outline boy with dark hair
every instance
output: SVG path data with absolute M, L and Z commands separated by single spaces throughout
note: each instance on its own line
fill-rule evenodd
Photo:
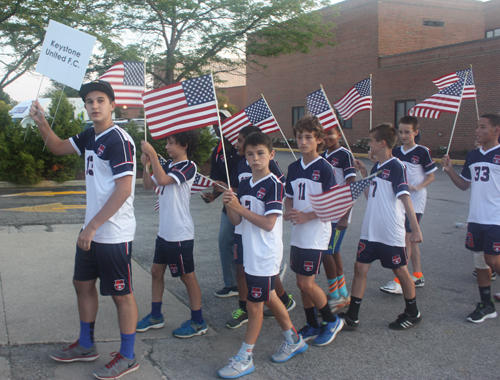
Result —
M 262 325 L 264 303 L 271 309 L 283 331 L 285 341 L 277 352 L 271 357 L 274 362 L 284 362 L 307 349 L 307 345 L 297 333 L 293 326 L 285 306 L 278 298 L 274 289 L 274 280 L 279 271 L 283 253 L 282 232 L 282 207 L 283 185 L 269 169 L 269 162 L 275 156 L 270 137 L 260 132 L 254 132 L 247 137 L 244 144 L 246 158 L 252 169 L 252 176 L 243 180 L 239 185 L 237 198 L 230 189 L 224 193 L 223 201 L 227 208 L 229 218 L 234 225 L 242 224 L 242 239 L 245 254 L 243 258 L 247 287 L 247 306 L 249 319 L 243 344 L 237 355 L 231 358 L 228 364 L 217 373 L 222 378 L 235 378 L 254 372 L 252 353 Z
M 423 215 L 425 209 L 427 194 L 427 186 L 434 181 L 435 177 L 434 173 L 437 169 L 435 164 L 431 157 L 430 150 L 426 147 L 416 144 L 416 138 L 419 134 L 419 126 L 418 119 L 413 116 L 404 116 L 399 121 L 399 127 L 398 131 L 402 146 L 393 148 L 392 155 L 404 163 L 407 172 L 410 195 L 418 223 Z M 413 269 L 413 273 L 412 277 L 416 287 L 423 287 L 425 284 L 421 266 L 419 245 L 416 243 L 411 243 L 409 238 L 412 231 L 407 217 L 405 217 L 406 239 L 407 256 L 411 259 Z M 381 287 L 380 290 L 391 294 L 402 294 L 401 286 L 397 277 L 392 281 L 388 282 L 385 286 Z
M 334 172 L 332 166 L 317 152 L 322 148 L 324 131 L 318 117 L 306 116 L 299 120 L 293 128 L 293 133 L 296 138 L 298 147 L 303 157 L 290 165 L 288 169 L 286 188 L 285 212 L 284 219 L 292 222 L 291 240 L 290 267 L 296 274 L 307 322 L 299 332 L 304 340 L 314 339 L 313 344 L 320 346 L 326 345 L 333 341 L 336 335 L 342 328 L 343 321 L 331 312 L 325 293 L 315 282 L 315 275 L 319 273 L 323 255 L 327 249 L 331 233 L 331 222 L 321 222 L 313 211 L 305 212 L 311 205 L 309 196 L 324 193 L 336 185 Z M 316 308 L 320 311 L 323 321 L 320 326 L 316 316 Z
M 392 151 L 397 139 L 396 129 L 390 124 L 380 124 L 370 131 L 369 140 L 369 146 L 372 152 L 380 160 L 372 167 L 371 174 L 379 173 L 372 180 L 369 188 L 364 191 L 367 198 L 367 204 L 358 249 L 351 292 L 351 302 L 347 313 L 340 314 L 344 321 L 344 328 L 353 330 L 357 329 L 359 322 L 358 316 L 360 306 L 366 286 L 368 272 L 373 261 L 379 260 L 383 267 L 391 269 L 400 281 L 406 304 L 405 311 L 399 315 L 396 321 L 389 324 L 389 328 L 397 330 L 404 330 L 420 323 L 422 319 L 421 315 L 417 308 L 415 294 L 415 285 L 407 269 L 407 257 L 405 247 L 405 232 L 403 206 L 410 222 L 412 230 L 410 237 L 411 242 L 422 242 L 422 237 L 411 201 L 409 189 L 406 178 L 406 171 L 402 162 L 392 156 Z M 359 160 L 355 160 L 356 167 L 361 173 L 363 177 L 367 177 L 367 170 L 364 164 Z
M 491 296 L 491 271 L 500 272 L 500 146 L 498 141 L 500 136 L 500 114 L 485 114 L 479 118 L 476 130 L 476 141 L 483 146 L 468 153 L 460 175 L 455 173 L 449 156 L 444 156 L 442 162 L 444 170 L 459 189 L 464 191 L 471 187 L 471 193 L 466 240 L 465 245 L 466 249 L 473 251 L 481 302 L 477 304 L 476 310 L 467 317 L 468 322 L 479 323 L 486 319 L 498 317 Z
M 151 328 L 157 329 L 164 326 L 164 318 L 161 312 L 162 300 L 164 289 L 164 275 L 168 264 L 172 277 L 179 277 L 186 287 L 191 309 L 191 318 L 173 331 L 173 335 L 179 338 L 188 338 L 193 336 L 205 334 L 207 330 L 207 325 L 202 315 L 201 304 L 201 291 L 194 270 L 193 250 L 194 234 L 194 226 L 189 207 L 191 195 L 190 191 L 197 171 L 196 164 L 187 158 L 196 150 L 198 142 L 198 135 L 196 131 L 185 131 L 167 137 L 166 150 L 170 158 L 164 165 L 160 164 L 157 153 L 148 142 L 142 141 L 142 152 L 141 161 L 144 166 L 143 185 L 146 190 L 151 190 L 156 186 L 160 188 L 159 197 L 159 204 L 160 222 L 152 269 L 152 312 L 137 323 L 137 332 L 144 332 Z M 148 174 L 150 165 L 153 169 L 153 175 Z
M 37 125 L 43 138 L 51 152 L 57 155 L 76 154 L 85 156 L 86 199 L 87 203 L 84 227 L 78 237 L 75 259 L 73 282 L 76 291 L 80 322 L 80 336 L 77 342 L 65 349 L 50 353 L 50 357 L 59 362 L 93 361 L 99 356 L 94 340 L 94 329 L 98 306 L 96 283 L 99 277 L 101 295 L 112 297 L 117 309 L 121 339 L 120 350 L 108 364 L 94 372 L 94 376 L 99 379 L 106 379 L 120 377 L 139 368 L 139 363 L 134 353 L 135 335 L 135 327 L 137 323 L 137 305 L 132 291 L 131 268 L 132 243 L 136 227 L 133 204 L 136 172 L 135 147 L 132 138 L 123 130 L 113 123 L 112 116 L 115 106 L 113 89 L 107 81 L 97 80 L 81 86 L 79 93 L 94 127 L 63 141 L 52 132 L 44 116 L 43 110 L 38 101 L 34 101 L 30 109 L 30 115 Z
M 349 305 L 350 299 L 345 282 L 342 260 L 340 256 L 340 249 L 346 230 L 350 221 L 351 209 L 344 216 L 337 220 L 332 222 L 332 231 L 328 248 L 323 259 L 323 264 L 328 283 L 329 291 L 329 298 L 328 303 L 332 313 L 336 313 L 343 308 Z M 324 158 L 331 164 L 334 170 L 336 182 L 339 186 L 352 183 L 356 180 L 356 171 L 354 167 L 354 159 L 351 152 L 340 145 L 340 132 L 338 128 L 329 128 L 325 133 L 324 143 L 326 150 L 320 155 Z

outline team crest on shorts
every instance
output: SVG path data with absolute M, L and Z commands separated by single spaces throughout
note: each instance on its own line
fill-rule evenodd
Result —
M 474 247 L 473 237 L 472 233 L 468 232 L 466 236 L 466 245 L 472 248 Z
M 312 271 L 314 267 L 314 265 L 313 261 L 305 261 L 304 264 L 304 270 L 308 272 Z
M 338 166 L 339 161 L 338 160 L 337 158 L 332 158 L 331 165 L 334 166 Z
M 493 250 L 498 253 L 499 251 L 500 253 L 500 242 L 494 242 L 493 245 Z
M 314 170 L 312 175 L 312 179 L 316 181 L 320 179 L 320 171 L 318 170 Z
M 364 243 L 360 242 L 359 241 L 358 248 L 357 256 L 360 257 L 360 253 L 366 248 L 366 245 Z
M 252 287 L 252 289 L 251 293 L 254 298 L 260 298 L 262 295 L 262 288 L 258 287 Z
M 395 255 L 397 256 L 393 256 L 392 259 L 393 264 L 397 265 L 401 263 L 401 256 L 399 255 Z
M 178 272 L 178 268 L 177 268 L 176 264 L 170 264 L 170 268 L 171 272 L 172 273 L 174 274 Z
M 493 163 L 498 164 L 500 164 L 500 155 L 496 154 L 493 159 Z
M 390 174 L 390 170 L 386 169 L 384 169 L 382 173 L 382 177 L 385 179 L 389 178 Z
M 259 191 L 258 191 L 256 195 L 258 199 L 262 199 L 265 195 L 265 188 L 261 187 Z
M 121 291 L 125 288 L 125 283 L 124 279 L 117 279 L 119 280 L 115 280 L 114 287 L 116 290 Z
M 414 155 L 411 160 L 412 163 L 417 164 L 419 163 L 419 159 L 421 159 L 419 157 Z
M 237 258 L 237 244 L 234 244 L 234 260 L 238 259 Z
M 97 151 L 97 155 L 100 156 L 103 154 L 106 147 L 103 145 L 101 143 Z

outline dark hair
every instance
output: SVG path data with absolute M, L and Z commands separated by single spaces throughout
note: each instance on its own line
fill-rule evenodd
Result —
M 317 117 L 308 115 L 301 118 L 299 120 L 293 127 L 293 134 L 296 138 L 297 133 L 308 132 L 313 134 L 316 139 L 324 139 L 324 130 L 322 125 Z M 323 148 L 323 141 L 316 147 L 318 152 Z
M 260 131 L 258 132 L 254 132 L 249 134 L 245 139 L 243 146 L 244 151 L 246 152 L 246 148 L 250 145 L 251 146 L 264 145 L 268 149 L 270 154 L 273 150 L 273 147 L 271 138 L 266 134 Z
M 392 124 L 388 123 L 383 123 L 374 127 L 370 132 L 371 136 L 372 134 L 374 138 L 377 142 L 383 141 L 382 140 L 386 142 L 388 148 L 391 149 L 395 146 L 397 139 L 397 134 L 396 130 Z
M 481 118 L 486 118 L 493 127 L 495 127 L 500 126 L 500 114 L 485 114 L 480 117 Z
M 412 125 L 413 131 L 415 132 L 419 130 L 419 123 L 417 118 L 413 116 L 404 116 L 399 119 L 398 124 L 405 124 Z
M 254 125 L 250 125 L 250 126 L 243 127 L 239 132 L 242 136 L 242 137 L 246 139 L 247 136 L 252 133 L 257 132 L 261 132 L 260 128 Z
M 199 134 L 197 130 L 191 130 L 187 131 L 181 132 L 165 137 L 167 138 L 165 139 L 172 138 L 182 147 L 186 147 L 186 153 L 188 157 L 191 157 L 192 155 L 198 148 Z

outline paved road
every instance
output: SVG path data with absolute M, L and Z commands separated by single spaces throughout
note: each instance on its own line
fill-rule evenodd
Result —
M 312 347 L 305 353 L 285 364 L 270 363 L 269 357 L 278 347 L 282 336 L 275 321 L 266 320 L 255 350 L 255 363 L 257 371 L 247 379 L 301 379 L 305 378 L 372 379 L 400 378 L 419 379 L 449 378 L 460 379 L 495 378 L 497 357 L 498 342 L 500 318 L 476 325 L 466 322 L 465 318 L 474 308 L 479 297 L 475 279 L 471 274 L 473 267 L 472 259 L 463 247 L 465 230 L 455 228 L 455 222 L 466 222 L 469 194 L 454 188 L 446 175 L 438 170 L 435 182 L 430 186 L 426 213 L 422 221 L 424 241 L 421 245 L 426 286 L 417 290 L 417 301 L 425 321 L 419 326 L 404 332 L 392 331 L 387 326 L 404 308 L 403 297 L 383 294 L 378 288 L 392 278 L 392 274 L 375 263 L 370 270 L 367 289 L 360 313 L 361 325 L 357 332 L 341 332 L 333 343 L 323 348 Z M 205 337 L 183 340 L 173 339 L 169 334 L 177 322 L 188 316 L 186 291 L 179 280 L 166 277 L 166 290 L 173 295 L 171 306 L 163 307 L 168 319 L 167 328 L 137 335 L 146 352 L 142 360 L 144 371 L 151 367 L 164 379 L 215 378 L 216 371 L 239 349 L 245 328 L 233 331 L 225 328 L 224 323 L 237 304 L 236 298 L 218 299 L 212 294 L 222 286 L 217 244 L 217 237 L 221 204 L 207 205 L 196 195 L 192 197 L 191 210 L 195 223 L 195 249 L 196 273 L 202 289 L 204 315 L 210 326 L 210 333 Z M 2 211 L 9 208 L 55 203 L 78 205 L 85 204 L 83 194 L 46 197 L 0 197 L 0 231 L 12 231 L 22 226 L 43 225 L 37 233 L 37 243 L 41 250 L 50 249 L 54 236 L 49 231 L 58 231 L 83 222 L 83 209 L 69 209 L 62 213 Z M 47 350 L 70 338 L 69 334 L 62 336 L 56 328 L 49 336 L 54 338 L 32 345 L 23 342 L 18 345 L 8 344 L 0 348 L 0 369 L 3 361 L 10 365 L 10 379 L 43 379 L 60 378 L 61 367 L 47 359 Z M 135 204 L 138 226 L 133 249 L 141 288 L 136 284 L 136 295 L 141 297 L 139 304 L 141 317 L 149 312 L 147 271 L 150 267 L 158 224 L 157 215 L 152 209 L 157 195 L 137 187 Z M 350 288 L 356 249 L 366 202 L 361 198 L 355 205 L 352 223 L 347 231 L 342 250 L 347 283 Z M 292 320 L 298 329 L 305 322 L 293 274 L 289 271 L 285 277 L 284 285 L 299 303 L 291 313 Z M 291 154 L 278 152 L 277 158 L 284 170 L 291 161 Z M 285 257 L 289 257 L 290 225 L 284 224 Z M 46 293 L 46 302 L 57 304 L 59 289 Z M 71 257 L 76 234 L 68 237 L 67 254 Z M 64 300 L 72 309 L 76 301 L 70 290 Z M 71 268 L 70 261 L 64 273 L 70 288 Z M 322 273 L 317 280 L 326 290 L 326 281 Z M 138 372 L 126 378 L 148 378 Z M 0 196 L 20 191 L 2 189 Z M 0 281 L 6 282 L 0 263 Z M 493 282 L 493 291 L 500 291 L 497 284 Z M 60 319 L 70 318 L 63 312 Z M 101 344 L 108 344 L 104 336 Z M 19 294 L 19 303 L 25 298 Z M 57 188 L 50 191 L 70 190 Z M 77 318 L 71 322 L 76 326 Z

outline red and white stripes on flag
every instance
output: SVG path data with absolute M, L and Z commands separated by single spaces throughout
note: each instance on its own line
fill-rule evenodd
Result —
M 371 110 L 372 106 L 371 85 L 371 79 L 367 78 L 357 83 L 338 101 L 333 104 L 333 105 L 345 121 L 349 119 L 358 112 L 362 110 Z
M 307 106 L 309 113 L 317 117 L 320 121 L 324 129 L 325 130 L 339 126 L 337 119 L 334 113 L 335 112 L 330 105 L 324 92 L 322 88 L 306 96 Z
M 210 125 L 217 124 L 219 120 L 217 103 L 212 75 L 209 74 L 157 89 L 147 92 L 142 95 L 147 122 L 149 128 L 153 139 L 159 139 L 180 132 L 199 128 Z
M 330 190 L 321 194 L 315 195 L 310 195 L 311 205 L 315 213 L 322 222 L 334 221 L 340 219 L 352 206 L 357 199 L 370 184 L 372 175 L 362 180 L 350 184 L 346 184 L 341 186 L 337 186 Z
M 463 92 L 462 99 L 476 99 L 476 91 L 472 69 L 472 68 L 464 70 L 460 70 L 443 76 L 433 80 L 433 83 L 441 90 L 455 83 L 461 79 L 465 79 L 467 77 L 465 85 Z
M 102 75 L 99 79 L 109 82 L 111 85 L 115 94 L 115 100 L 116 106 L 142 107 L 143 103 L 141 95 L 145 89 L 145 62 L 139 62 L 123 61 L 115 64 Z
M 240 130 L 247 126 L 254 125 L 260 128 L 263 133 L 270 134 L 280 130 L 276 121 L 265 100 L 262 98 L 222 122 L 222 132 L 224 137 L 230 141 L 232 145 L 236 144 Z

